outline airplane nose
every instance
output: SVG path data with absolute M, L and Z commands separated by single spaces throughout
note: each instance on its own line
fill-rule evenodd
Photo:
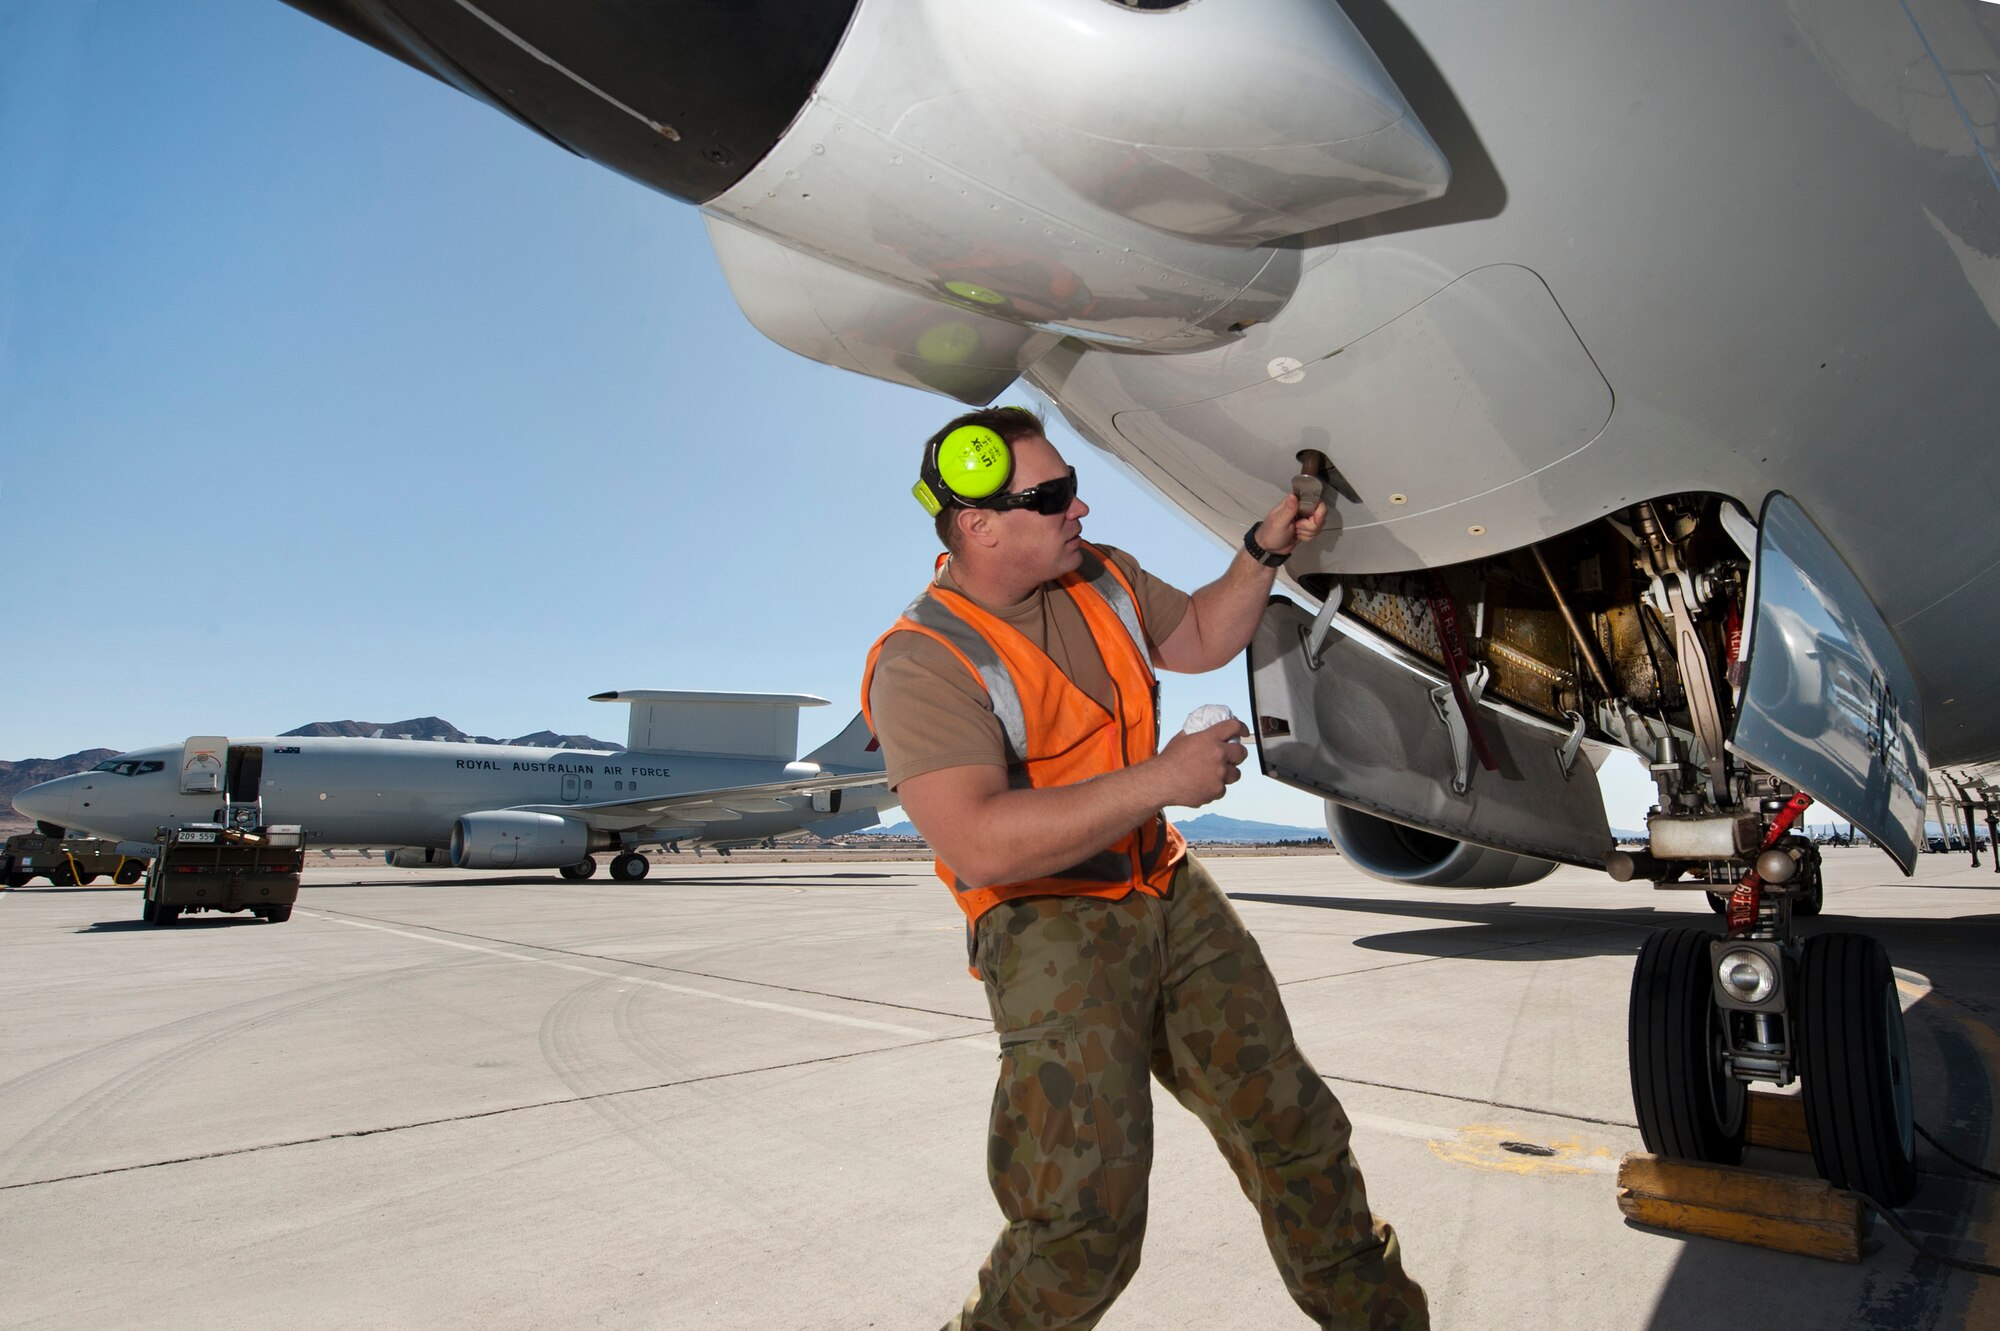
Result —
M 66 826 L 69 820 L 76 783 L 72 775 L 32 786 L 16 794 L 12 802 L 16 811 L 23 816 L 33 820 Z

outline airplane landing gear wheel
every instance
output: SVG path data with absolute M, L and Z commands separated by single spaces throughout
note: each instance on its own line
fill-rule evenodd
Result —
M 562 877 L 571 881 L 583 881 L 592 877 L 596 871 L 597 865 L 594 857 L 587 857 L 575 864 L 561 867 L 559 871 Z
M 631 882 L 643 879 L 650 869 L 650 862 L 645 856 L 635 853 L 624 853 L 611 860 L 609 867 L 610 875 L 615 880 L 623 882 Z
M 1802 866 L 1805 880 L 1793 901 L 1792 913 L 1795 918 L 1814 917 L 1821 915 L 1824 903 L 1824 884 L 1818 848 L 1812 847 L 1806 863 Z
M 1909 1057 L 1902 1013 L 1886 950 L 1876 939 L 1849 933 L 1831 933 L 1806 940 L 1800 966 L 1799 1014 L 1803 1105 L 1816 1168 L 1835 1187 L 1852 1189 L 1890 1207 L 1904 1204 L 1915 1192 L 1913 1101 Z
M 1741 1160 L 1744 1140 L 1746 1093 L 1744 1084 L 1727 1073 L 1721 1013 L 1714 1000 L 1709 968 L 1711 933 L 1692 929 L 1671 929 L 1654 934 L 1641 949 L 1634 972 L 1628 1018 L 1628 1054 L 1635 1109 L 1646 1149 L 1657 1154 L 1711 1163 L 1734 1164 Z

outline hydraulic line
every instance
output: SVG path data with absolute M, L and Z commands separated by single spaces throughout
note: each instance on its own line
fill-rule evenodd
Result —
M 1617 696 L 1611 685 L 1606 671 L 1598 659 L 1594 644 L 1589 639 L 1560 589 L 1549 565 L 1537 545 L 1530 545 L 1529 550 L 1543 575 L 1557 606 L 1575 641 L 1592 676 L 1606 698 L 1613 698 Z

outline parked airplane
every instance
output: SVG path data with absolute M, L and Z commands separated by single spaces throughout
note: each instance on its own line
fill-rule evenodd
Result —
M 650 867 L 643 846 L 733 848 L 808 831 L 824 836 L 871 825 L 893 800 L 881 779 L 883 763 L 859 714 L 836 738 L 797 761 L 798 709 L 827 703 L 810 695 L 636 690 L 596 694 L 592 700 L 629 703 L 628 746 L 623 752 L 486 745 L 441 741 L 306 737 L 240 739 L 212 736 L 117 755 L 84 772 L 30 787 L 15 797 L 15 809 L 40 823 L 148 843 L 162 826 L 231 821 L 302 825 L 310 847 L 381 848 L 392 866 L 472 869 L 558 869 L 574 881 L 591 877 L 598 853 L 611 852 L 610 874 L 623 882 L 643 878 Z
M 835 0 L 790 6 L 464 0 L 290 0 L 301 9 L 520 120 L 555 142 L 700 208 L 736 300 L 774 341 L 826 364 L 979 403 L 1025 375 L 1082 435 L 1230 542 L 1302 472 L 1333 500 L 1335 531 L 1293 558 L 1287 582 L 1311 606 L 1274 605 L 1251 652 L 1255 727 L 1266 772 L 1326 797 L 1330 832 L 1357 866 L 1394 880 L 1467 886 L 1525 883 L 1559 860 L 1666 883 L 1691 869 L 1744 882 L 1725 939 L 1662 932 L 1641 952 L 1632 995 L 1632 1080 L 1648 1147 L 1714 1161 L 1741 1155 L 1745 1080 L 1803 1081 L 1816 1158 L 1829 1179 L 1896 1203 L 1914 1186 L 1909 1087 L 1893 980 L 1880 945 L 1848 934 L 1795 940 L 1791 905 L 1812 900 L 1817 864 L 1786 830 L 1803 797 L 1827 804 L 1912 868 L 1930 766 L 2000 758 L 2000 707 L 1989 684 L 2000 567 L 1990 444 L 2000 398 L 2000 207 L 1995 207 L 2000 7 L 1926 0 L 1690 6 L 1301 0 Z M 1626 746 L 1650 764 L 1660 795 L 1645 853 L 1615 855 L 1595 786 L 1575 759 L 1584 744 Z

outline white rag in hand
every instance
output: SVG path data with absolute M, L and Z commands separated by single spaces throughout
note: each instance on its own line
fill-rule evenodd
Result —
M 1235 719 L 1232 711 L 1228 706 L 1221 704 L 1204 704 L 1194 709 L 1189 715 L 1183 727 L 1183 733 L 1192 734 Z

